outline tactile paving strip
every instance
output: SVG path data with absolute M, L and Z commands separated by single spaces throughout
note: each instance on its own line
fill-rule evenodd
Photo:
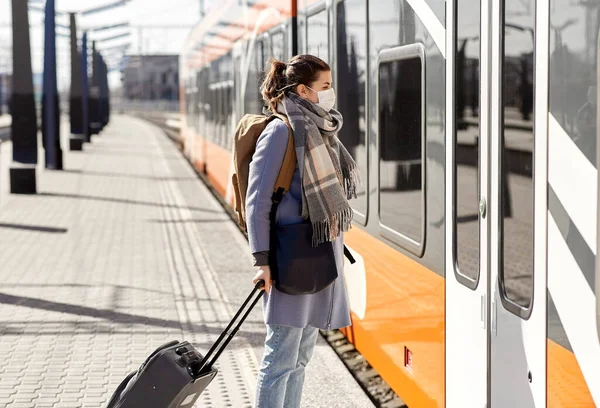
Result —
M 155 175 L 161 179 L 160 190 L 163 207 L 163 222 L 163 227 L 170 275 L 180 320 L 183 326 L 186 339 L 196 346 L 201 352 L 205 352 L 214 343 L 234 312 L 228 303 L 214 276 L 215 272 L 203 252 L 193 223 L 185 220 L 193 220 L 193 209 L 188 208 L 176 182 L 172 178 L 166 159 L 163 154 L 155 163 Z M 257 362 L 251 350 L 250 344 L 236 337 L 223 353 L 216 365 L 219 370 L 219 374 L 199 399 L 196 406 L 219 408 L 224 407 L 252 408 L 257 370 Z M 156 131 L 158 137 L 162 136 Z

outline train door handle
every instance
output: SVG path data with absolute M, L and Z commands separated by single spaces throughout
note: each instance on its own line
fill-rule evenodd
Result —
M 482 294 L 484 295 L 481 295 L 481 313 L 480 317 L 481 321 L 481 325 L 482 329 L 486 330 L 486 320 L 487 320 L 486 316 L 487 302 L 487 298 L 486 294 Z

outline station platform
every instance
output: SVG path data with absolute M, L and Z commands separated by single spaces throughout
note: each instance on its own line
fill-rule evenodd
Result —
M 64 408 L 103 407 L 126 374 L 139 366 L 150 352 L 171 339 L 190 340 L 202 353 L 207 350 L 251 289 L 254 269 L 246 240 L 175 146 L 160 129 L 140 119 L 122 115 L 113 115 L 109 126 L 80 152 L 68 152 L 68 133 L 62 132 L 65 171 L 38 170 L 38 194 L 31 196 L 8 195 L 6 179 L 10 155 L 10 141 L 3 143 L 0 150 L 0 240 L 0 373 L 0 406 L 15 408 Z M 197 407 L 253 407 L 257 369 L 262 355 L 265 330 L 261 309 L 257 306 L 217 364 L 220 374 L 198 401 Z M 372 403 L 327 343 L 320 337 L 313 358 L 307 368 L 302 407 L 373 407 Z

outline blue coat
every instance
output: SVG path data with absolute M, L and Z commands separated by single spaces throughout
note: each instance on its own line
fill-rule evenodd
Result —
M 338 277 L 333 284 L 316 294 L 304 295 L 286 295 L 273 287 L 270 294 L 265 294 L 263 305 L 265 323 L 303 328 L 309 326 L 324 329 L 335 329 L 351 325 L 348 300 L 343 271 L 344 267 L 343 235 L 333 242 L 338 273 Z M 250 165 L 246 206 L 246 219 L 250 248 L 253 253 L 269 250 L 270 232 L 270 221 L 269 217 L 272 204 L 271 199 L 275 183 L 281 167 L 287 146 L 289 133 L 286 124 L 279 119 L 271 121 L 260 136 Z M 302 222 L 301 211 L 301 179 L 298 167 L 296 167 L 289 193 L 285 194 L 278 208 L 276 219 L 279 225 L 293 224 Z

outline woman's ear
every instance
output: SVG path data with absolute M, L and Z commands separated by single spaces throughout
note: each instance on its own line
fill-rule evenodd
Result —
M 309 91 L 307 87 L 303 84 L 299 84 L 301 85 L 298 85 L 296 91 L 298 95 L 306 99 L 308 99 L 309 95 Z

